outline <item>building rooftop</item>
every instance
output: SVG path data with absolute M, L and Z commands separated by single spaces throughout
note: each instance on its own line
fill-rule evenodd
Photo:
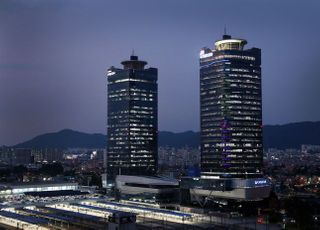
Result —
M 130 60 L 127 60 L 120 63 L 124 66 L 124 69 L 132 69 L 143 70 L 145 66 L 146 64 L 147 66 L 147 62 L 146 61 L 142 61 L 138 59 L 138 56 L 132 55 L 130 56 Z
M 32 224 L 48 224 L 48 221 L 47 221 L 43 219 L 38 218 L 30 216 L 21 215 L 16 213 L 5 211 L 0 211 L 0 216 L 2 216 L 14 219 L 21 221 L 23 221 Z

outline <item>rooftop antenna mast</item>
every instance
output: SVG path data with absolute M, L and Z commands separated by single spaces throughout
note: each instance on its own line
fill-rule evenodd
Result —
M 232 37 L 229 35 L 227 35 L 227 27 L 228 26 L 224 25 L 224 33 L 222 37 L 224 38 L 222 39 L 229 39 Z

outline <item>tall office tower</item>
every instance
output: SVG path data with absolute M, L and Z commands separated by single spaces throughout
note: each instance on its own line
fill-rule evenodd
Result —
M 203 48 L 200 52 L 200 75 L 201 139 L 201 168 L 203 177 L 218 177 L 247 178 L 257 177 L 261 176 L 261 171 L 263 154 L 262 141 L 262 106 L 261 83 L 261 50 L 257 48 L 245 49 L 244 48 L 248 41 L 241 39 L 235 39 L 228 35 L 224 35 L 222 40 L 215 41 L 215 49 Z
M 108 128 L 107 134 L 108 138 L 107 157 L 107 174 L 109 179 L 115 179 L 115 176 L 120 174 L 125 175 L 154 175 L 157 170 L 158 119 L 157 110 L 157 68 L 150 68 L 144 69 L 147 62 L 138 60 L 137 56 L 132 55 L 129 60 L 121 62 L 123 69 L 112 67 L 107 71 L 108 91 Z

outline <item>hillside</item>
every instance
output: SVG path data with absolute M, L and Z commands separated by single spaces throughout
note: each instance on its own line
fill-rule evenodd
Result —
M 264 143 L 264 148 L 277 148 L 281 149 L 290 148 L 299 148 L 303 144 L 307 144 L 320 145 L 320 122 L 300 122 L 298 123 L 293 123 L 282 125 L 267 125 L 263 127 Z M 24 148 L 33 148 L 31 147 L 39 148 L 43 147 L 52 148 L 102 148 L 106 147 L 106 142 L 107 138 L 106 135 L 100 134 L 89 134 L 71 130 L 69 128 L 55 133 L 49 133 L 38 136 L 28 141 L 19 144 L 13 147 Z M 175 133 L 166 131 L 159 131 L 159 146 L 166 146 L 179 148 L 185 146 L 187 146 L 195 148 L 199 146 L 199 132 L 188 131 L 179 133 Z

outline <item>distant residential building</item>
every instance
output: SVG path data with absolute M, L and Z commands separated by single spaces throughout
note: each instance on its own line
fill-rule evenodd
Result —
M 11 164 L 14 165 L 26 165 L 32 163 L 33 163 L 33 159 L 31 153 L 31 149 L 14 149 L 13 152 Z
M 8 147 L 3 146 L 1 147 L 0 148 L 0 163 L 3 165 L 11 165 L 12 161 L 13 149 Z
M 107 170 L 108 178 L 114 179 L 117 174 L 133 175 L 152 175 L 156 173 L 157 169 L 158 116 L 157 113 L 157 68 L 145 68 L 147 62 L 138 60 L 138 57 L 133 55 L 129 60 L 122 62 L 123 68 L 110 67 L 107 74 L 108 88 L 108 125 Z
M 196 148 L 182 147 L 184 148 L 163 147 L 159 147 L 158 152 L 158 164 L 161 165 L 169 167 L 173 167 L 177 169 L 189 166 L 193 166 L 197 165 L 198 166 L 200 162 L 200 153 L 198 149 Z
M 59 162 L 63 160 L 63 151 L 60 149 L 44 148 L 40 148 L 38 149 L 33 149 L 32 148 L 31 153 L 34 159 L 34 162 Z
M 203 48 L 200 53 L 200 85 L 201 127 L 201 167 L 203 176 L 246 178 L 261 176 L 261 170 L 263 157 L 262 138 L 262 112 L 261 77 L 261 50 L 257 48 L 244 49 L 247 41 L 243 39 L 235 39 L 228 35 L 224 35 L 222 40 L 215 41 L 215 49 Z
M 306 153 L 320 153 L 320 145 L 301 145 L 301 152 Z

